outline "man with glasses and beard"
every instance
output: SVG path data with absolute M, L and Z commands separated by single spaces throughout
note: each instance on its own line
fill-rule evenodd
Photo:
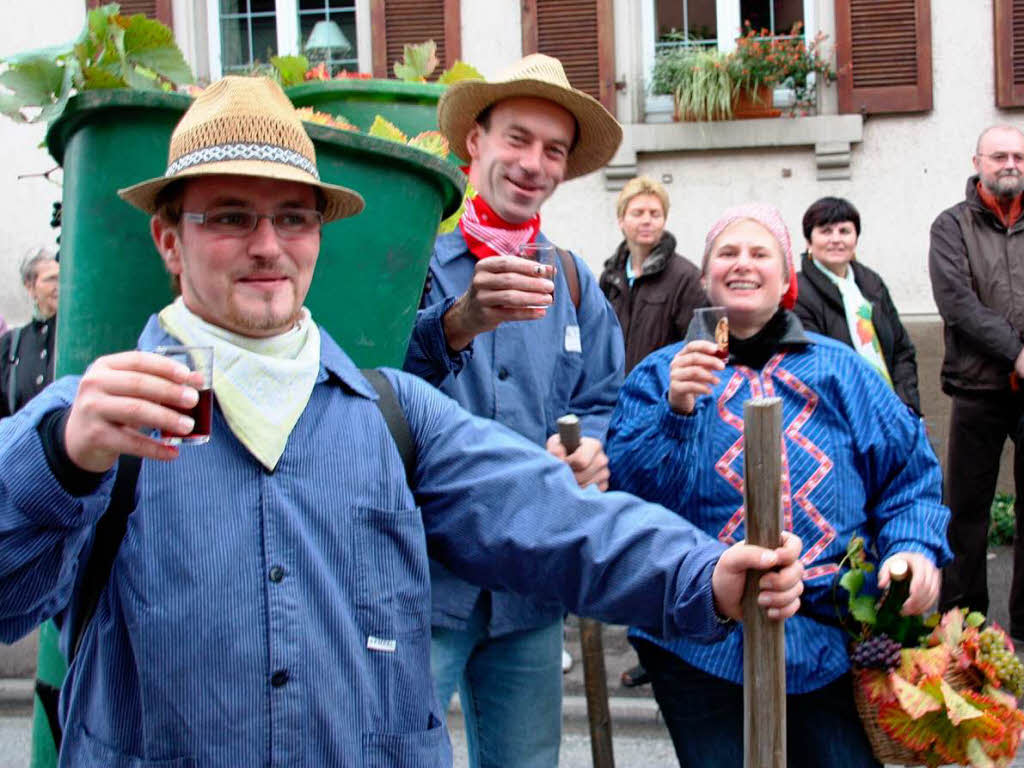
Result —
M 929 266 L 934 298 L 944 322 L 945 353 L 941 373 L 942 389 L 953 398 L 946 468 L 946 501 L 952 513 L 948 534 L 955 560 L 945 569 L 940 604 L 943 609 L 961 605 L 987 614 L 986 546 L 990 512 L 1004 443 L 1008 437 L 1014 441 L 1017 527 L 1010 604 L 1010 635 L 1024 639 L 1024 466 L 1020 430 L 1024 401 L 1019 390 L 1024 368 L 1024 219 L 1021 215 L 1024 161 L 1024 135 L 1017 127 L 996 124 L 979 136 L 973 162 L 976 173 L 967 182 L 966 199 L 941 213 L 932 225 Z

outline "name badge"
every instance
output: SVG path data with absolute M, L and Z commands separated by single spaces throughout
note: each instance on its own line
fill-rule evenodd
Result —
M 569 325 L 565 327 L 564 346 L 565 351 L 572 352 L 582 353 L 581 339 L 579 326 L 575 325 Z
M 368 636 L 367 647 L 370 650 L 389 653 L 395 653 L 397 644 L 395 639 L 386 639 L 373 636 Z

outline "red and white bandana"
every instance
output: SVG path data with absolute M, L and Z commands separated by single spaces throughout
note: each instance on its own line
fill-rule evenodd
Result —
M 464 213 L 460 219 L 459 225 L 470 251 L 479 259 L 496 255 L 516 255 L 521 245 L 534 241 L 540 229 L 540 214 L 536 214 L 530 219 L 520 224 L 512 224 L 505 221 L 478 195 L 466 200 Z

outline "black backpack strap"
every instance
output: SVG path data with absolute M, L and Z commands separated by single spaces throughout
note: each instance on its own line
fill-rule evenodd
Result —
M 578 270 L 574 259 L 569 251 L 556 246 L 562 268 L 566 278 L 572 303 L 577 311 L 579 310 L 581 298 L 581 288 Z
M 113 564 L 126 531 L 128 518 L 135 506 L 135 492 L 142 459 L 136 456 L 122 455 L 119 460 L 110 502 L 106 511 L 96 526 L 92 548 L 84 569 L 71 629 L 69 665 L 77 654 L 86 630 L 93 617 L 102 592 L 108 584 Z M 59 752 L 62 739 L 62 734 L 57 713 L 60 689 L 37 678 L 35 690 L 47 718 L 55 748 Z
M 7 388 L 8 408 L 8 414 L 14 414 L 16 409 L 16 385 L 17 381 L 16 374 L 19 360 L 18 353 L 21 337 L 23 330 L 23 325 L 12 329 L 11 333 L 10 346 L 8 352 L 8 384 Z
M 86 629 L 94 614 L 101 594 L 109 581 L 112 567 L 126 532 L 128 519 L 135 506 L 135 492 L 142 459 L 136 456 L 122 455 L 119 459 L 117 471 L 109 505 L 105 513 L 96 525 L 93 544 L 83 575 L 82 584 L 78 595 L 77 614 L 71 636 L 69 664 L 77 653 Z
M 374 388 L 379 397 L 377 404 L 392 436 L 403 462 L 408 483 L 414 476 L 416 465 L 415 446 L 406 417 L 398 401 L 393 387 L 385 375 L 376 369 L 362 369 L 362 373 Z

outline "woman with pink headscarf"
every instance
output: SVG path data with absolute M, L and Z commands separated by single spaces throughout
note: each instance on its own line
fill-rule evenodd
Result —
M 805 577 L 801 611 L 786 623 L 787 722 L 789 766 L 876 767 L 853 703 L 846 635 L 836 620 L 831 587 L 851 536 L 863 536 L 880 563 L 879 584 L 888 583 L 888 559 L 898 554 L 910 562 L 913 574 L 906 613 L 923 613 L 938 598 L 939 566 L 951 558 L 945 535 L 949 512 L 941 503 L 941 472 L 921 424 L 849 346 L 804 330 L 792 309 L 797 291 L 790 237 L 778 211 L 770 205 L 751 204 L 728 209 L 708 232 L 701 275 L 711 304 L 726 307 L 729 324 L 729 360 L 717 358 L 715 342 L 694 339 L 694 324 L 685 340 L 652 353 L 632 371 L 621 392 L 606 443 L 614 486 L 668 506 L 726 545 L 744 539 L 743 478 L 743 403 L 752 397 L 777 396 L 783 403 L 782 498 L 785 526 L 803 538 Z M 705 768 L 742 766 L 743 694 L 742 632 L 738 627 L 721 642 L 707 645 L 685 640 L 663 640 L 653 628 L 632 628 L 629 636 L 650 676 L 681 765 Z

